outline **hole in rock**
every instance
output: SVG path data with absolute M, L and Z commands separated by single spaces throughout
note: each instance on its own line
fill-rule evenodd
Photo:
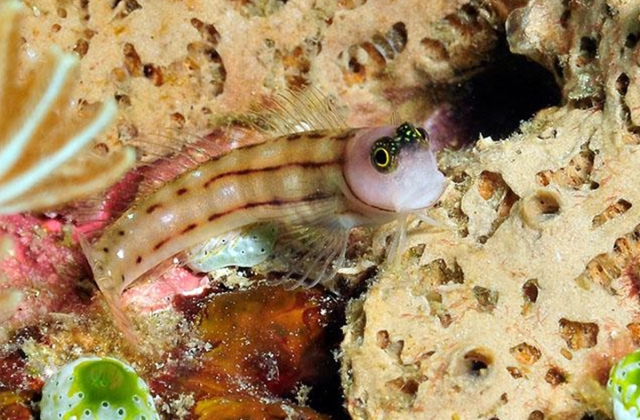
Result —
M 559 214 L 561 209 L 560 200 L 558 194 L 550 190 L 540 190 L 534 194 L 525 198 L 521 210 L 521 215 L 524 222 L 530 227 L 536 229 L 540 228 L 542 223 L 552 219 Z
M 545 416 L 543 412 L 539 410 L 534 410 L 536 411 L 531 412 L 528 418 L 528 420 L 544 420 L 545 418 Z
M 466 368 L 469 375 L 476 377 L 486 377 L 493 363 L 493 356 L 488 350 L 481 348 L 476 348 L 465 353 L 464 358 Z
M 537 63 L 520 56 L 509 55 L 499 60 L 488 69 L 480 73 L 469 80 L 454 87 L 443 99 L 450 102 L 452 109 L 447 114 L 452 121 L 444 121 L 441 125 L 452 129 L 442 131 L 456 138 L 443 140 L 451 147 L 463 146 L 475 142 L 481 135 L 486 137 L 490 136 L 494 139 L 503 139 L 517 131 L 521 123 L 531 118 L 540 110 L 561 103 L 561 93 L 553 75 Z
M 605 413 L 600 410 L 594 412 L 593 411 L 585 412 L 581 418 L 579 419 L 582 420 L 612 420 L 612 418 L 610 417 Z

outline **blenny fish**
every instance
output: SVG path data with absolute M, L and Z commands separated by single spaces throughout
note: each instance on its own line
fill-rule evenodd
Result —
M 297 243 L 307 247 L 302 257 L 291 259 L 301 277 L 295 285 L 310 284 L 329 279 L 342 263 L 350 229 L 359 226 L 375 226 L 398 220 L 403 227 L 406 216 L 432 206 L 438 200 L 446 185 L 445 177 L 439 170 L 426 131 L 409 123 L 365 128 L 350 128 L 325 97 L 314 89 L 278 95 L 271 106 L 260 114 L 256 125 L 261 127 L 267 141 L 235 149 L 221 156 L 213 158 L 184 173 L 136 202 L 104 232 L 94 244 L 84 247 L 98 285 L 121 327 L 127 324 L 120 303 L 120 295 L 129 285 L 163 262 L 228 232 L 261 223 L 278 223 L 282 228 L 282 242 Z

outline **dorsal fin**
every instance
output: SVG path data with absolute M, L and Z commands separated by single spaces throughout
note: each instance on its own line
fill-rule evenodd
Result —
M 339 107 L 335 98 L 325 96 L 316 88 L 310 86 L 300 90 L 288 90 L 274 94 L 269 101 L 258 106 L 254 106 L 250 114 L 257 128 L 266 134 L 272 136 L 282 136 L 299 132 L 322 130 L 336 130 L 346 128 L 346 107 Z

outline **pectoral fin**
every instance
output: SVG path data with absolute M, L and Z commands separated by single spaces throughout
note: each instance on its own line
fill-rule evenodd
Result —
M 337 271 L 343 266 L 349 237 L 349 229 L 333 225 L 313 225 L 311 226 L 290 226 L 285 228 L 283 234 L 278 238 L 274 252 L 274 257 L 284 262 L 288 274 L 281 281 L 292 288 L 303 287 L 312 287 L 320 283 L 330 285 Z

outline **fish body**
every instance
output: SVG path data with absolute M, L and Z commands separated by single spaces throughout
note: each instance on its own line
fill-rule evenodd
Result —
M 438 199 L 445 187 L 445 178 L 439 171 L 425 131 L 405 122 L 401 125 L 358 129 L 338 127 L 297 131 L 260 143 L 239 148 L 219 157 L 214 158 L 179 176 L 159 189 L 138 201 L 110 226 L 98 241 L 85 249 L 97 283 L 113 309 L 117 311 L 119 295 L 134 281 L 164 261 L 220 235 L 248 226 L 267 222 L 285 224 L 296 235 L 305 239 L 311 248 L 303 277 L 321 276 L 330 271 L 334 261 L 344 255 L 349 231 L 356 226 L 384 224 L 430 206 Z

